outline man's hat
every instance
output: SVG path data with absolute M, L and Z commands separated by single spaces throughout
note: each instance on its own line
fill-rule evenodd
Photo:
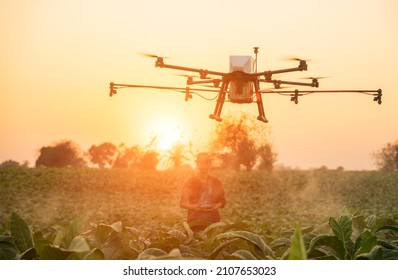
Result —
M 196 162 L 211 162 L 211 157 L 209 153 L 205 152 L 200 152 L 202 153 L 198 153 L 197 156 Z

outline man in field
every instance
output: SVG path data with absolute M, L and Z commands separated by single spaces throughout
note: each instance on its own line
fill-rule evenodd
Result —
M 180 202 L 180 207 L 188 210 L 188 218 L 187 220 L 193 231 L 199 231 L 204 229 L 211 224 L 220 221 L 220 214 L 218 209 L 224 207 L 225 205 L 224 189 L 220 181 L 216 178 L 208 174 L 211 164 L 211 159 L 209 153 L 199 153 L 196 160 L 197 166 L 197 174 L 187 180 L 183 187 Z

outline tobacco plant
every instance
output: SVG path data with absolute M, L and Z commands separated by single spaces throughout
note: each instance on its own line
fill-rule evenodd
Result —
M 89 223 L 86 217 L 82 217 L 74 221 L 65 231 L 59 230 L 45 235 L 42 231 L 33 232 L 30 225 L 14 211 L 11 216 L 9 235 L 0 235 L 0 259 L 7 259 L 12 260 L 21 259 L 30 260 L 34 259 L 55 260 L 91 260 L 134 259 L 139 260 L 158 259 L 261 259 L 385 259 L 398 259 L 398 228 L 396 216 L 385 218 L 372 215 L 366 217 L 361 215 L 354 216 L 342 215 L 336 218 L 331 217 L 327 225 L 313 226 L 305 228 L 298 226 L 292 231 L 272 241 L 268 245 L 265 237 L 241 228 L 241 224 L 227 224 L 223 222 L 212 224 L 202 232 L 193 232 L 187 223 L 183 223 L 181 228 L 167 228 L 139 230 L 133 227 L 126 227 L 120 221 L 110 225 Z

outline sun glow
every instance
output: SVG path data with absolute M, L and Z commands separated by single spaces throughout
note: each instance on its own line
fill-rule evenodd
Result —
M 151 126 L 149 130 L 151 139 L 153 141 L 153 145 L 160 151 L 166 151 L 172 148 L 177 142 L 181 141 L 182 137 L 182 131 L 180 126 L 175 121 L 166 119 L 164 120 L 158 121 Z

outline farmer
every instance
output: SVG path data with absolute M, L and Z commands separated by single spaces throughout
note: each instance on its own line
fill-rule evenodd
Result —
M 225 205 L 224 189 L 220 181 L 216 178 L 208 174 L 208 172 L 211 166 L 211 156 L 207 153 L 199 153 L 196 160 L 197 168 L 197 174 L 186 181 L 183 187 L 180 202 L 180 207 L 188 210 L 188 216 L 187 221 L 193 231 L 197 232 L 204 229 L 211 224 L 220 221 L 220 214 L 218 209 L 224 207 Z

